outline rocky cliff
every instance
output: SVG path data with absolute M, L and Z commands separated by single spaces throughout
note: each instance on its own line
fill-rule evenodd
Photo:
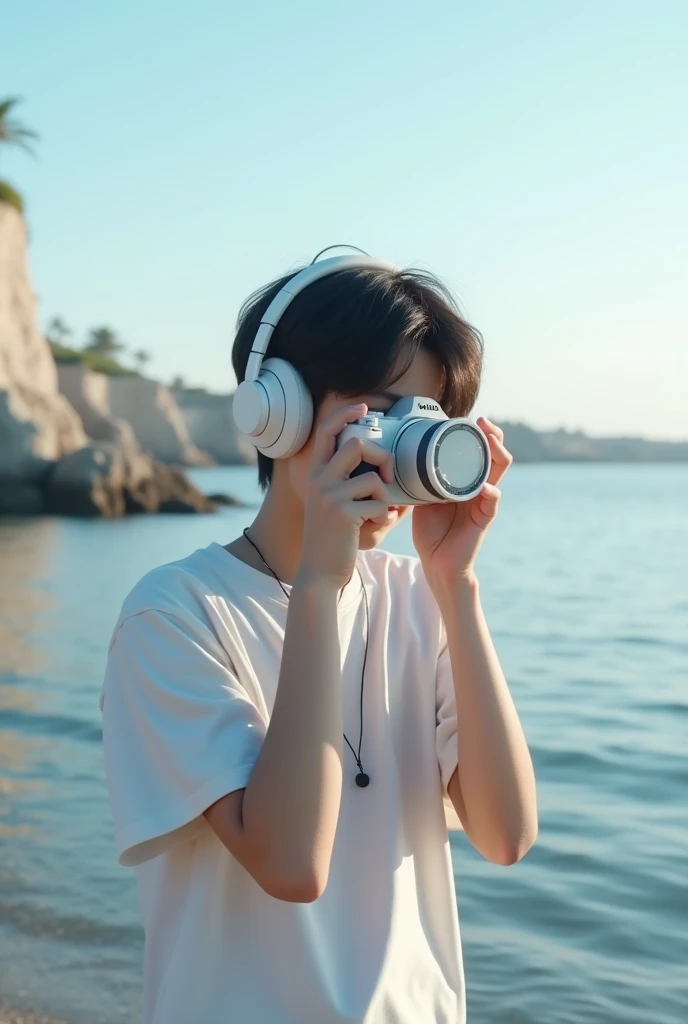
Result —
M 207 454 L 192 442 L 186 422 L 170 390 L 161 383 L 141 377 L 107 377 L 109 406 L 113 415 L 131 424 L 139 443 L 156 458 L 166 463 L 181 463 L 187 465 L 204 465 L 212 461 Z
M 191 439 L 199 448 L 209 453 L 216 462 L 225 465 L 252 463 L 256 461 L 256 449 L 239 434 L 232 416 L 232 395 L 211 394 L 203 392 L 183 391 L 174 391 L 173 395 L 184 419 Z
M 26 501 L 49 466 L 59 458 L 84 446 L 87 440 L 80 418 L 59 391 L 56 368 L 48 345 L 39 332 L 36 315 L 36 302 L 29 278 L 26 253 L 27 243 L 26 227 L 21 215 L 12 207 L 0 201 L 0 496 L 21 483 Z M 37 491 L 33 498 L 38 501 Z
M 143 449 L 153 457 L 167 464 L 204 465 L 213 461 L 207 452 L 196 446 L 190 436 L 187 424 L 170 390 L 162 384 L 145 378 L 129 376 L 115 377 L 92 371 L 78 363 L 58 365 L 58 378 L 60 390 L 80 416 L 89 437 L 100 440 L 112 440 L 123 435 L 135 438 Z
M 504 432 L 506 445 L 516 462 L 567 462 L 589 461 L 598 462 L 662 462 L 683 463 L 688 462 L 688 442 L 652 440 L 636 437 L 620 437 L 602 438 L 589 436 L 581 431 L 567 431 L 563 429 L 552 431 L 537 431 L 525 424 L 500 420 L 500 425 Z
M 73 374 L 70 383 L 85 421 L 58 388 L 58 374 L 49 346 L 38 330 L 35 299 L 28 274 L 26 225 L 14 208 L 0 201 L 0 514 L 48 513 L 115 517 L 128 512 L 171 512 L 214 511 L 216 506 L 193 487 L 180 471 L 160 464 L 141 451 L 130 425 L 110 414 L 106 399 L 110 389 L 107 380 L 80 380 Z M 177 411 L 178 449 L 170 448 L 171 453 L 183 452 L 189 460 L 201 461 L 203 457 L 190 442 L 181 414 Z

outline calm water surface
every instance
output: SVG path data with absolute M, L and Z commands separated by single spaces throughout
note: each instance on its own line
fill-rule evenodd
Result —
M 537 844 L 522 862 L 508 868 L 487 863 L 459 833 L 452 842 L 467 977 L 469 1024 L 678 1024 L 688 1019 L 688 466 L 515 466 L 505 481 L 501 513 L 480 555 L 479 572 L 486 615 L 529 742 L 537 772 L 540 832 Z M 251 520 L 252 509 L 205 517 L 144 517 L 117 522 L 45 519 L 0 521 L 0 1002 L 64 1017 L 74 1024 L 135 1022 L 140 1006 L 142 940 L 133 874 L 116 865 L 103 772 L 97 700 L 108 640 L 123 597 L 144 571 L 213 541 L 227 542 Z M 222 489 L 258 502 L 253 469 L 198 470 L 196 477 L 208 491 Z M 412 553 L 409 523 L 402 523 L 389 539 L 390 549 Z

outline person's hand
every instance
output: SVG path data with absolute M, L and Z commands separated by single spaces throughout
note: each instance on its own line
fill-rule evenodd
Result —
M 387 484 L 394 480 L 392 454 L 374 442 L 356 437 L 350 439 L 335 452 L 336 436 L 348 425 L 367 413 L 367 405 L 359 404 L 338 409 L 317 427 L 306 496 L 303 545 L 297 575 L 299 579 L 325 579 L 333 582 L 341 589 L 348 581 L 352 574 L 358 549 L 360 528 L 367 519 L 385 525 L 388 517 Z M 349 476 L 362 461 L 378 467 L 378 471 L 369 471 L 353 478 Z
M 474 564 L 487 530 L 496 517 L 501 493 L 497 485 L 512 464 L 514 458 L 503 445 L 504 433 L 498 426 L 481 416 L 477 422 L 487 437 L 490 446 L 491 468 L 488 479 L 476 496 L 468 501 L 416 506 L 413 511 L 413 540 L 430 587 L 442 586 L 461 578 L 474 578 Z

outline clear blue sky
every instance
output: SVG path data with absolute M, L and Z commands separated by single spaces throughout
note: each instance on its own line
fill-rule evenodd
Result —
M 24 97 L 20 116 L 41 133 L 40 160 L 1 154 L 0 173 L 27 195 L 32 265 L 42 324 L 60 313 L 82 339 L 89 326 L 110 324 L 129 344 L 153 352 L 150 372 L 167 380 L 176 373 L 220 391 L 234 387 L 230 351 L 236 312 L 246 293 L 331 243 L 350 242 L 397 263 L 431 268 L 447 282 L 487 341 L 484 385 L 475 413 L 605 433 L 688 438 L 688 3 L 684 0 L 464 0 L 236 3 L 229 0 L 163 3 L 26 0 L 2 11 L 0 94 Z

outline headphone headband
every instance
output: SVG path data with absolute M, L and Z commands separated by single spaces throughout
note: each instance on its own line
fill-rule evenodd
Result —
M 290 279 L 274 298 L 263 315 L 251 349 L 244 377 L 244 381 L 254 381 L 258 379 L 266 350 L 273 332 L 285 311 L 296 296 L 308 286 L 318 280 L 341 269 L 372 268 L 395 271 L 400 270 L 396 265 L 364 255 L 347 255 L 332 257 L 309 265 Z

